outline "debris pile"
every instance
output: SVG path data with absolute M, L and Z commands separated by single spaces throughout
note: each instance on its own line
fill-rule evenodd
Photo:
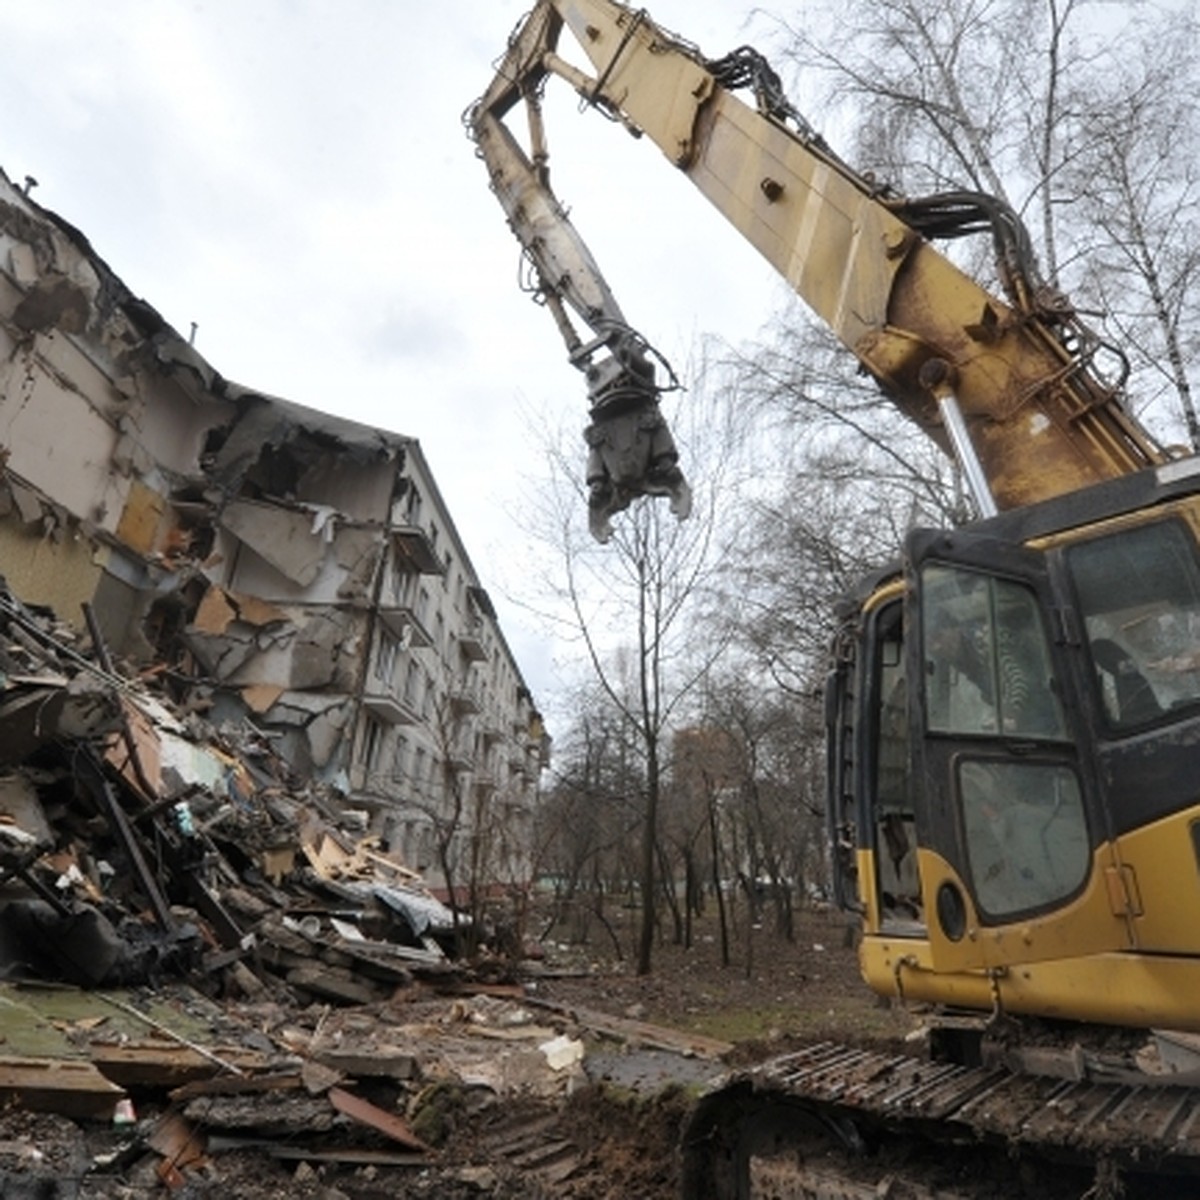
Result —
M 342 1121 L 370 1128 L 416 1152 L 425 1148 L 399 1118 L 344 1087 L 345 1072 L 314 1057 L 280 1054 L 283 1041 L 240 1028 L 228 1046 L 213 1041 L 232 1010 L 205 1003 L 242 999 L 291 1014 L 316 1001 L 358 1005 L 385 1000 L 417 979 L 453 975 L 455 917 L 414 874 L 365 833 L 363 814 L 340 812 L 336 796 L 316 783 L 297 784 L 265 738 L 252 729 L 216 730 L 196 715 L 179 712 L 154 676 L 134 680 L 116 673 L 91 621 L 91 642 L 46 612 L 25 606 L 0 589 L 0 967 L 5 1036 L 0 1093 L 30 1110 L 119 1123 L 131 1109 L 129 1088 L 169 1089 L 170 1117 L 155 1126 L 150 1144 L 176 1172 L 199 1153 L 194 1109 L 203 1104 L 206 1127 L 250 1129 L 258 1136 L 296 1129 L 323 1131 Z M 375 1047 L 359 1060 L 385 1076 L 397 1067 Z M 269 1095 L 266 1123 L 246 1114 Z M 194 1035 L 186 1031 L 200 1011 L 207 1015 Z
M 415 976 L 448 971 L 456 934 L 455 916 L 412 872 L 366 832 L 365 813 L 343 811 L 334 792 L 315 782 L 297 783 L 264 735 L 251 728 L 215 729 L 196 714 L 179 712 L 154 674 L 131 680 L 115 673 L 92 622 L 92 644 L 46 613 L 28 609 L 3 590 L 0 597 L 0 968 L 6 978 L 40 978 L 90 987 L 138 985 L 185 977 L 210 994 L 259 996 L 286 983 L 299 997 L 358 1004 L 381 1000 Z
M 579 1141 L 561 1134 L 563 1100 L 590 1079 L 583 1035 L 656 1045 L 653 1028 L 562 1009 L 459 958 L 456 915 L 324 785 L 294 779 L 266 736 L 252 727 L 218 728 L 171 696 L 169 673 L 121 674 L 110 661 L 93 620 L 89 637 L 14 599 L 0 580 L 0 1195 L 127 1196 L 197 1187 L 269 1195 L 329 1195 L 324 1179 L 354 1175 L 356 1195 L 556 1195 L 584 1169 Z M 713 1064 L 721 1046 L 672 1045 L 665 1030 L 671 1051 Z
M 308 1178 L 315 1169 L 408 1175 L 440 1168 L 465 1178 L 489 1162 L 501 1162 L 525 1180 L 551 1184 L 579 1167 L 579 1150 L 554 1133 L 554 1111 L 583 1080 L 583 1044 L 516 1001 L 483 995 L 454 1000 L 398 995 L 386 1004 L 358 1007 L 312 1004 L 299 1009 L 270 1001 L 218 1003 L 183 985 L 125 991 L 2 985 L 0 993 L 8 1053 L 0 1058 L 0 1097 L 7 1103 L 0 1135 L 0 1195 L 16 1195 L 39 1179 L 37 1196 L 140 1195 L 156 1187 L 183 1188 L 190 1182 L 236 1184 L 238 1194 L 254 1195 L 243 1175 L 247 1158 L 273 1166 L 274 1178 Z

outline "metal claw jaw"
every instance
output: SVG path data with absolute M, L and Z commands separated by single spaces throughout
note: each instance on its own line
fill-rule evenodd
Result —
M 589 450 L 587 465 L 589 528 L 596 540 L 604 544 L 612 534 L 611 517 L 627 507 L 639 495 L 668 496 L 672 513 L 681 521 L 690 514 L 692 503 L 691 491 L 678 464 L 679 455 L 669 428 L 655 399 L 633 407 L 608 411 L 593 409 L 593 423 L 584 431 Z

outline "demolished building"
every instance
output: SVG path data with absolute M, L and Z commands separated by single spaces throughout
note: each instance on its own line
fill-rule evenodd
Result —
M 306 408 L 227 381 L 147 303 L 131 294 L 79 231 L 29 198 L 0 172 L 0 573 L 14 596 L 82 629 L 88 620 L 111 655 L 155 675 L 175 704 L 216 724 L 240 723 L 263 735 L 300 778 L 329 783 L 400 858 L 434 877 L 472 853 L 487 826 L 491 869 L 498 880 L 522 878 L 537 780 L 549 747 L 542 722 L 417 441 Z

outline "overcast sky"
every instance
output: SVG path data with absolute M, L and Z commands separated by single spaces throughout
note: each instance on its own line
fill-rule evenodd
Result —
M 16 184 L 35 176 L 34 198 L 79 228 L 127 286 L 150 303 L 185 337 L 195 322 L 197 347 L 220 373 L 242 385 L 419 438 L 475 567 L 496 598 L 507 636 L 538 699 L 553 688 L 552 646 L 504 597 L 519 590 L 521 546 L 529 540 L 514 520 L 523 479 L 543 472 L 540 450 L 527 433 L 528 415 L 573 407 L 581 430 L 586 418 L 583 379 L 568 365 L 552 321 L 516 287 L 518 251 L 459 118 L 484 87 L 526 0 L 1 0 L 0 165 Z M 563 103 L 548 131 L 556 189 L 597 258 L 628 319 L 681 367 L 699 336 L 712 331 L 735 342 L 756 332 L 780 297 L 771 272 L 648 143 L 635 141 L 595 114 L 577 115 L 573 95 L 561 84 Z M 755 37 L 741 0 L 655 0 L 650 14 L 714 57 Z

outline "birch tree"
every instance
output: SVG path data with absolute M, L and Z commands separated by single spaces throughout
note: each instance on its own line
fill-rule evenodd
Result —
M 1117 360 L 1128 358 L 1130 403 L 1151 422 L 1199 447 L 1193 360 L 1200 335 L 1200 305 L 1195 288 L 1200 222 L 1195 163 L 1200 126 L 1195 97 L 1199 83 L 1196 18 L 1191 8 L 1085 0 L 850 0 L 827 22 L 782 23 L 784 52 L 799 79 L 819 79 L 829 104 L 828 118 L 849 127 L 843 154 L 859 168 L 911 195 L 967 187 L 996 195 L 1021 214 L 1040 245 L 1042 271 L 1049 284 L 1071 295 L 1078 308 L 1103 320 Z M 981 241 L 969 266 L 978 270 L 988 249 Z

